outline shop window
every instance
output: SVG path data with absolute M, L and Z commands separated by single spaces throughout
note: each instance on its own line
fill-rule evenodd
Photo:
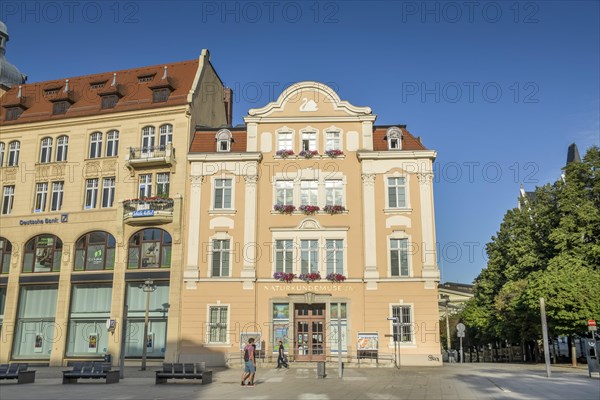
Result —
M 53 235 L 40 235 L 33 238 L 26 243 L 25 248 L 23 262 L 23 272 L 27 273 L 32 272 L 36 273 L 41 272 L 58 272 L 60 269 L 62 254 L 62 249 L 63 245 L 61 240 L 57 237 Z
M 273 303 L 273 313 L 272 317 L 273 321 L 272 344 L 274 353 L 278 352 L 279 340 L 282 340 L 284 347 L 287 351 L 292 352 L 292 349 L 288 347 L 288 333 L 290 321 L 289 312 L 290 307 L 288 303 Z
M 102 231 L 94 231 L 83 236 L 78 239 L 75 246 L 75 263 L 74 268 L 76 271 L 87 270 L 110 270 L 114 269 L 115 255 L 115 249 L 116 241 L 113 235 Z
M 129 269 L 166 268 L 170 268 L 171 264 L 171 253 L 172 239 L 170 234 L 164 230 L 153 228 L 149 228 L 138 232 L 131 236 L 129 243 L 128 264 Z
M 10 241 L 0 236 L 0 274 L 7 274 L 9 273 L 11 257 L 12 249 L 12 245 Z

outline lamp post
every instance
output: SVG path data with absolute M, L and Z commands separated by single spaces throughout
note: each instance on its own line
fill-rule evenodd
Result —
M 154 285 L 152 280 L 147 279 L 144 283 L 139 285 L 139 288 L 143 290 L 146 294 L 146 300 L 145 315 L 143 337 L 142 360 L 141 368 L 142 372 L 146 370 L 146 364 L 148 341 L 148 331 L 149 315 L 150 297 L 150 293 L 156 290 L 156 286 Z
M 399 332 L 398 334 L 396 333 L 398 325 L 399 319 L 399 318 L 394 316 L 392 317 L 388 317 L 387 320 L 392 321 L 393 328 L 392 332 L 392 336 L 394 343 L 394 362 L 397 368 L 399 368 L 398 356 L 397 349 L 397 335 L 399 335 Z
M 444 300 L 445 308 L 446 327 L 447 341 L 447 348 L 449 359 L 450 361 L 450 350 L 451 344 L 450 331 L 449 324 L 448 307 L 450 296 L 445 294 L 443 294 L 439 297 Z

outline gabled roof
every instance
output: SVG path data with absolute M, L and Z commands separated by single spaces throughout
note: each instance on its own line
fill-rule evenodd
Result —
M 401 150 L 427 150 L 427 148 L 421 143 L 420 138 L 416 138 L 408 131 L 406 129 L 404 125 L 387 125 L 383 126 L 374 126 L 373 139 L 373 151 L 384 151 L 388 150 L 388 143 L 386 139 L 387 129 L 392 126 L 397 126 L 402 132 L 402 145 Z
M 1 99 L 0 115 L 2 126 L 42 121 L 47 121 L 136 110 L 174 106 L 187 104 L 187 97 L 195 78 L 200 60 L 193 60 L 103 73 L 91 75 L 13 86 Z M 172 90 L 166 102 L 152 103 L 153 89 L 170 86 Z M 72 103 L 65 114 L 53 115 L 53 102 L 63 100 L 61 96 Z M 117 94 L 120 98 L 114 108 L 101 109 L 102 95 Z M 15 120 L 6 121 L 7 108 L 21 103 L 25 111 Z M 163 79 L 166 67 L 167 79 Z M 22 97 L 18 97 L 20 86 Z M 117 85 L 112 85 L 114 77 Z M 65 92 L 68 80 L 68 90 Z

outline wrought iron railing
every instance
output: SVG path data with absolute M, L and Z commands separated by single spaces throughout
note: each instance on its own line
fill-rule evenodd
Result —
M 166 157 L 174 155 L 174 150 L 171 144 L 165 145 L 152 146 L 132 147 L 129 148 L 129 155 L 128 159 L 130 160 L 150 158 L 155 158 Z
M 132 213 L 138 211 L 150 210 L 154 211 L 173 212 L 174 206 L 174 200 L 171 198 L 141 198 L 139 199 L 132 199 L 123 201 L 123 207 L 125 213 Z

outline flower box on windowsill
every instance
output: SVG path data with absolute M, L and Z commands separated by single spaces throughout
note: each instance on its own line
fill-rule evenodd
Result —
M 326 205 L 323 209 L 323 211 L 331 215 L 337 214 L 341 214 L 347 211 L 345 207 L 340 205 Z
M 319 280 L 321 280 L 321 277 L 319 272 L 310 272 L 312 273 L 308 273 L 300 274 L 298 278 L 303 281 L 308 282 L 306 283 L 313 282 Z
M 288 283 L 292 282 L 295 277 L 296 279 L 296 275 L 292 273 L 278 272 L 273 273 L 273 278 L 279 281 Z
M 333 282 L 338 283 L 342 282 L 346 280 L 346 278 L 343 274 L 331 273 L 326 276 L 326 278 L 327 280 Z
M 294 156 L 294 154 L 293 150 L 280 150 L 276 151 L 275 155 L 284 159 L 289 157 Z
M 336 158 L 340 157 L 344 155 L 343 151 L 338 149 L 331 149 L 333 150 L 329 150 L 325 151 L 325 155 L 331 158 Z
M 314 157 L 319 155 L 319 154 L 317 150 L 303 150 L 297 155 L 300 157 L 307 158 L 305 159 L 310 159 Z
M 297 208 L 293 205 L 287 205 L 279 204 L 275 204 L 273 210 L 281 214 L 292 214 L 296 209 Z
M 302 205 L 299 207 L 299 211 L 300 211 L 306 215 L 312 215 L 320 211 L 320 207 L 319 206 L 307 205 Z

